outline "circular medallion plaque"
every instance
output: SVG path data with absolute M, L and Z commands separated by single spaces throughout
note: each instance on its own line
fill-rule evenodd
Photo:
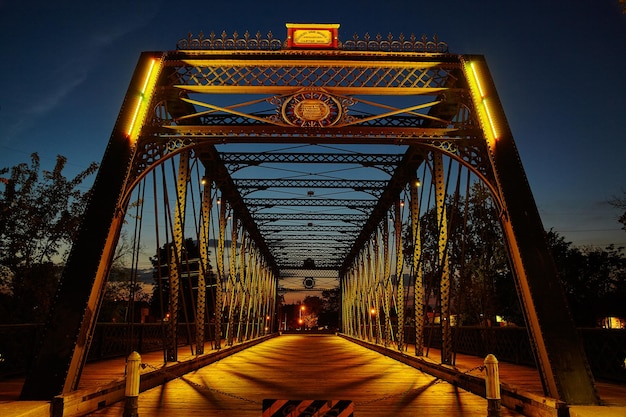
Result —
M 341 106 L 337 99 L 329 95 L 322 92 L 303 92 L 292 96 L 285 101 L 282 107 L 282 114 L 285 121 L 291 125 L 303 127 L 324 127 L 331 126 L 337 122 L 341 116 Z

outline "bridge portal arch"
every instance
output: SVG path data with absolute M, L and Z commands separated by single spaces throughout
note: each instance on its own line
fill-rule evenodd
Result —
M 588 365 L 560 287 L 555 266 L 544 238 L 544 230 L 485 57 L 450 53 L 445 42 L 412 36 L 338 39 L 338 25 L 289 25 L 286 42 L 269 35 L 187 36 L 174 51 L 141 53 L 99 170 L 81 230 L 69 257 L 41 348 L 21 394 L 24 399 L 45 399 L 75 389 L 86 357 L 114 252 L 133 190 L 150 172 L 174 160 L 172 250 L 168 256 L 171 312 L 167 359 L 176 361 L 176 323 L 180 258 L 184 251 L 186 202 L 190 183 L 203 186 L 198 240 L 217 240 L 215 321 L 225 324 L 225 333 L 215 332 L 218 348 L 223 337 L 233 344 L 237 316 L 274 317 L 276 297 L 291 275 L 313 286 L 326 279 L 341 287 L 344 299 L 343 330 L 361 337 L 371 304 L 386 317 L 375 331 L 387 343 L 394 336 L 389 305 L 396 303 L 398 321 L 404 322 L 404 290 L 392 292 L 404 270 L 402 231 L 409 221 L 413 236 L 418 235 L 417 181 L 419 169 L 428 166 L 440 225 L 438 256 L 441 261 L 441 304 L 449 303 L 449 272 L 445 261 L 447 249 L 445 157 L 465 167 L 490 189 L 500 209 L 500 223 L 546 394 L 573 404 L 591 404 L 599 402 Z M 338 179 L 337 170 L 322 169 L 309 176 L 276 167 L 282 165 L 347 164 L 376 171 Z M 284 211 L 260 214 L 264 207 L 299 205 L 325 207 L 341 204 L 363 214 L 323 211 L 294 214 Z M 242 167 L 256 167 L 267 162 L 280 173 L 270 178 L 246 178 L 239 175 Z M 316 191 L 340 190 L 358 194 L 362 197 L 317 198 Z M 270 188 L 283 190 L 282 199 L 253 196 Z M 207 271 L 209 250 L 200 244 L 201 271 Z M 411 205 L 412 215 L 402 215 L 401 194 Z M 303 251 L 288 233 L 300 234 Z M 216 230 L 209 232 L 209 218 L 215 218 Z M 307 199 L 293 193 L 294 189 L 306 192 Z M 449 338 L 449 323 L 444 326 L 444 339 Z M 414 278 L 417 293 L 421 278 Z M 335 246 L 324 243 L 330 236 Z

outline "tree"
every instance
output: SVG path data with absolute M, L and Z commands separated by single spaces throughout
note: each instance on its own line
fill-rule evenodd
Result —
M 3 315 L 1 320 L 22 321 L 40 321 L 45 318 L 60 276 L 60 265 L 64 263 L 67 252 L 74 239 L 90 194 L 79 190 L 85 180 L 97 171 L 97 164 L 93 163 L 87 168 L 70 180 L 62 174 L 67 161 L 64 156 L 58 156 L 53 171 L 41 170 L 39 154 L 33 153 L 29 164 L 22 163 L 10 168 L 0 168 L 0 175 L 5 188 L 0 190 L 0 264 L 4 269 L 3 277 L 10 277 L 9 288 L 10 316 Z
M 554 258 L 574 320 L 577 326 L 586 327 L 596 327 L 601 318 L 609 316 L 626 317 L 626 306 L 623 301 L 626 297 L 626 260 L 624 256 L 623 249 L 610 245 L 605 248 L 590 247 L 578 248 L 574 247 L 555 231 L 549 230 L 546 236 Z
M 323 326 L 327 326 L 332 329 L 339 329 L 339 317 L 341 306 L 341 292 L 339 288 L 334 289 L 326 290 L 322 290 L 322 307 L 319 316 L 319 324 Z
M 142 318 L 134 313 L 137 308 L 136 303 L 140 303 L 147 306 L 151 300 L 152 291 L 148 292 L 145 291 L 143 282 L 137 280 L 137 273 L 136 269 L 128 267 L 127 263 L 127 259 L 134 249 L 130 243 L 126 234 L 122 233 L 118 242 L 112 262 L 106 287 L 98 317 L 99 322 L 128 322 L 132 321 L 136 322 Z
M 623 212 L 623 213 L 618 220 L 623 226 L 622 229 L 626 231 L 626 191 L 624 191 L 621 197 L 617 196 L 612 199 L 609 203 L 610 204 L 617 208 L 624 211 Z
M 486 187 L 480 183 L 475 183 L 469 191 L 469 195 L 464 197 L 458 194 L 449 195 L 446 201 L 447 227 L 448 236 L 445 261 L 449 264 L 451 285 L 452 313 L 457 313 L 459 325 L 495 324 L 496 314 L 505 316 L 508 321 L 521 323 L 523 320 L 504 243 L 504 238 L 498 219 L 499 214 Z M 439 257 L 439 236 L 440 222 L 437 218 L 436 208 L 432 207 L 421 216 L 420 221 L 422 255 L 421 266 L 423 271 L 425 294 L 425 302 L 433 297 L 439 297 L 439 288 L 441 277 L 441 261 Z M 404 249 L 405 258 L 409 265 L 413 264 L 413 247 L 407 242 Z M 405 228 L 405 241 L 412 242 L 411 227 Z
M 196 313 L 194 309 L 197 296 L 198 276 L 201 272 L 200 255 L 200 250 L 198 246 L 198 241 L 188 238 L 184 242 L 183 252 L 180 257 L 178 266 L 180 275 L 179 280 L 179 316 L 194 321 Z M 169 311 L 170 297 L 169 262 L 174 256 L 175 248 L 173 243 L 169 242 L 162 246 L 154 256 L 150 258 L 153 268 L 153 277 L 155 282 L 151 302 L 152 312 L 158 317 L 163 317 Z M 210 289 L 206 295 L 206 308 L 209 315 L 213 312 L 215 304 L 215 289 L 218 277 L 213 272 L 210 263 L 205 274 L 205 285 Z

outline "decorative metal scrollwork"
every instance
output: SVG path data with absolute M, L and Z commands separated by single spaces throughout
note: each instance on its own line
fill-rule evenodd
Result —
M 236 31 L 231 38 L 223 31 L 220 37 L 213 32 L 207 37 L 201 31 L 196 38 L 189 32 L 187 37 L 179 40 L 177 44 L 177 49 L 181 50 L 190 49 L 227 50 L 280 50 L 283 46 L 283 41 L 273 37 L 271 30 L 264 39 L 258 31 L 255 36 L 251 36 L 247 30 L 242 37 Z
M 271 31 L 264 38 L 259 31 L 253 36 L 247 31 L 241 36 L 237 31 L 230 37 L 223 31 L 219 37 L 212 31 L 208 37 L 201 31 L 196 38 L 192 33 L 188 33 L 187 37 L 179 40 L 176 47 L 179 50 L 201 49 L 212 50 L 279 50 L 286 47 L 286 42 L 274 37 Z M 425 34 L 420 39 L 412 33 L 408 38 L 401 34 L 396 38 L 390 33 L 386 38 L 379 34 L 372 38 L 367 32 L 362 39 L 355 34 L 353 38 L 339 43 L 339 49 L 357 51 L 411 52 L 426 53 L 448 53 L 448 44 L 438 39 L 436 34 L 431 41 Z
M 389 33 L 386 39 L 379 34 L 372 38 L 367 32 L 363 39 L 359 39 L 358 35 L 354 34 L 353 39 L 342 42 L 340 49 L 362 51 L 406 52 L 443 53 L 448 53 L 448 44 L 439 40 L 436 34 L 433 36 L 433 40 L 429 40 L 425 34 L 419 39 L 413 34 L 407 38 L 402 34 L 399 35 L 398 39 L 394 39 L 393 34 Z

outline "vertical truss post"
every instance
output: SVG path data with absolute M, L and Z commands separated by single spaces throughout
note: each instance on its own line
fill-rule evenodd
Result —
M 233 214 L 231 232 L 231 246 L 229 256 L 229 269 L 227 291 L 227 297 L 230 296 L 227 332 L 227 345 L 232 346 L 234 342 L 234 334 L 235 314 L 237 302 L 237 270 L 236 265 L 238 237 L 238 223 Z
M 360 332 L 360 323 L 358 311 L 358 289 L 359 285 L 358 278 L 358 268 L 352 268 L 350 270 L 349 274 L 350 278 L 348 282 L 350 286 L 349 293 L 350 291 L 349 309 L 350 331 L 351 336 L 356 337 Z
M 373 331 L 373 341 L 377 344 L 381 335 L 380 319 L 381 314 L 380 305 L 380 292 L 382 285 L 379 254 L 378 232 L 377 232 L 374 240 L 370 242 L 371 250 L 371 268 L 371 289 L 372 287 L 371 295 L 373 303 L 373 307 L 375 311 L 375 315 L 372 316 L 375 320 Z
M 410 182 L 411 225 L 413 244 L 413 268 L 414 296 L 415 341 L 415 356 L 422 356 L 424 344 L 423 340 L 424 328 L 424 298 L 423 277 L 421 259 L 421 239 L 420 220 L 419 216 L 420 212 L 418 193 L 419 182 L 416 177 Z
M 216 289 L 215 312 L 215 349 L 221 349 L 223 314 L 223 303 L 224 299 L 223 288 L 225 280 L 225 267 L 224 263 L 225 251 L 225 238 L 227 219 L 227 211 L 226 202 L 219 198 L 218 202 L 219 208 L 219 231 L 217 251 L 217 266 Z
M 177 361 L 177 348 L 178 320 L 180 293 L 180 273 L 179 269 L 182 265 L 182 261 L 184 256 L 184 226 L 188 183 L 190 174 L 189 167 L 190 151 L 185 151 L 180 154 L 178 172 L 176 187 L 176 202 L 173 232 L 173 244 L 171 248 L 169 259 L 169 312 L 170 314 L 167 329 L 167 361 Z
M 450 364 L 452 361 L 452 343 L 450 323 L 450 283 L 449 264 L 447 254 L 448 232 L 445 203 L 446 199 L 443 160 L 442 154 L 438 153 L 433 153 L 433 168 L 435 180 L 435 187 L 438 231 L 439 235 L 439 245 L 438 250 L 440 269 L 440 303 L 441 307 L 440 317 L 442 329 L 442 338 L 441 361 L 445 364 Z
M 262 294 L 262 310 L 258 321 L 259 327 L 257 336 L 263 335 L 265 327 L 266 317 L 270 315 L 272 302 L 273 298 L 273 290 L 275 287 L 274 282 L 273 275 L 270 269 L 266 267 L 264 270 L 264 282 Z
M 263 264 L 261 262 L 259 273 L 259 287 L 255 299 L 255 308 L 252 326 L 253 338 L 259 337 L 260 333 L 260 327 L 261 317 L 263 314 L 265 294 L 265 290 L 266 286 L 267 278 L 266 270 Z
M 263 335 L 265 331 L 265 322 L 267 321 L 267 317 L 270 313 L 272 304 L 272 297 L 274 286 L 273 274 L 269 268 L 265 268 L 265 281 L 263 295 L 263 306 L 262 313 L 259 318 L 259 335 Z
M 351 335 L 357 337 L 362 333 L 361 324 L 361 303 L 359 303 L 359 298 L 361 287 L 361 268 L 357 265 L 350 271 L 352 287 L 350 291 L 352 298 L 350 305 L 350 316 L 351 314 L 350 320 L 352 324 Z
M 384 268 L 383 272 L 384 286 L 384 312 L 385 316 L 384 329 L 384 346 L 388 347 L 392 337 L 391 312 L 391 302 L 393 287 L 391 277 L 391 263 L 389 247 L 389 221 L 386 217 L 382 225 L 382 244 L 383 262 Z
M 343 278 L 342 293 L 342 309 L 344 328 L 344 332 L 349 335 L 353 335 L 353 326 L 350 312 L 352 308 L 353 304 L 352 293 L 352 283 L 351 281 L 352 277 L 351 270 L 346 272 Z
M 347 271 L 343 277 L 342 282 L 341 288 L 342 298 L 342 316 L 343 330 L 346 334 L 351 335 L 353 334 L 353 325 L 350 316 L 350 312 L 352 307 L 351 288 L 351 271 Z
M 249 290 L 249 299 L 247 309 L 246 330 L 245 328 L 246 339 L 250 339 L 252 336 L 254 327 L 252 323 L 255 312 L 256 304 L 255 306 L 257 292 L 256 290 L 259 286 L 260 268 L 261 266 L 258 252 L 255 252 L 251 260 L 252 265 L 250 265 Z
M 358 318 L 359 322 L 358 327 L 358 338 L 364 340 L 366 339 L 367 313 L 368 315 L 369 308 L 365 294 L 366 284 L 365 286 L 366 278 L 366 273 L 364 261 L 364 254 L 362 250 L 358 258 L 357 275 L 357 283 L 358 299 L 356 300 L 358 311 Z
M 256 291 L 254 299 L 254 305 L 253 314 L 250 320 L 252 328 L 252 338 L 255 338 L 259 336 L 259 331 L 258 326 L 259 318 L 262 313 L 263 304 L 263 294 L 265 282 L 266 275 L 265 274 L 265 268 L 262 261 L 258 265 L 258 276 L 257 280 L 258 284 L 258 291 Z
M 375 308 L 374 297 L 375 286 L 376 284 L 374 278 L 374 270 L 372 266 L 371 246 L 371 242 L 367 245 L 366 252 L 366 267 L 364 272 L 366 280 L 365 280 L 364 284 L 367 290 L 367 311 L 369 327 L 368 330 L 368 340 L 375 342 L 374 337 L 374 319 L 372 310 Z
M 236 301 L 235 306 L 239 306 L 233 313 L 233 342 L 236 340 L 240 340 L 241 336 L 241 321 L 244 308 L 245 292 L 245 261 L 246 237 L 245 232 L 242 228 L 241 232 L 240 245 L 238 260 L 238 269 L 235 281 L 236 281 Z M 235 323 L 235 318 L 237 319 Z
M 196 307 L 196 354 L 200 355 L 204 353 L 205 334 L 206 322 L 206 283 L 209 282 L 209 252 L 208 248 L 210 239 L 210 220 L 212 201 L 211 195 L 212 185 L 212 181 L 207 178 L 203 179 L 203 189 L 201 211 L 201 219 L 199 243 L 200 265 L 200 270 L 198 276 L 198 285 Z
M 245 341 L 245 326 L 244 324 L 247 320 L 247 306 L 249 303 L 248 296 L 249 292 L 250 272 L 250 266 L 246 264 L 249 263 L 251 256 L 247 256 L 249 249 L 248 235 L 246 233 L 242 239 L 240 254 L 240 267 L 241 281 L 240 286 L 242 291 L 241 298 L 237 334 L 239 343 Z
M 396 305 L 397 315 L 397 338 L 398 350 L 401 351 L 404 349 L 404 283 L 403 274 L 402 227 L 401 208 L 399 199 L 394 203 L 394 223 L 395 229 L 396 263 L 397 299 Z

